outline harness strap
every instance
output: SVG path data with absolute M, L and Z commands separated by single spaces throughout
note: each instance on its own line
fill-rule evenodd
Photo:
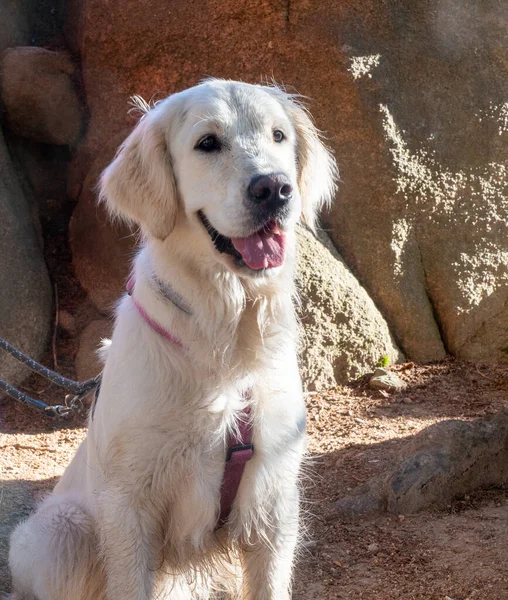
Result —
M 238 426 L 238 431 L 231 434 L 228 443 L 225 467 L 221 488 L 220 505 L 220 515 L 217 528 L 223 526 L 227 521 L 236 498 L 246 464 L 253 457 L 254 449 L 252 441 L 252 423 L 250 417 L 250 408 L 248 405 L 243 411 Z
M 216 529 L 220 528 L 227 523 L 233 505 L 236 498 L 246 464 L 253 457 L 254 449 L 252 441 L 252 423 L 250 417 L 250 407 L 246 406 L 240 417 L 237 430 L 229 435 L 225 462 L 225 466 L 220 493 L 220 514 Z M 180 348 L 184 348 L 183 344 L 172 334 L 151 318 L 133 296 L 135 282 L 132 276 L 127 283 L 126 290 L 138 312 L 148 325 L 164 338 Z M 245 393 L 246 400 L 250 398 L 250 393 Z

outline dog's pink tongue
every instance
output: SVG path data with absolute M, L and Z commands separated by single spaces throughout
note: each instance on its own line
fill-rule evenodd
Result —
M 243 259 L 248 266 L 255 270 L 259 270 L 263 268 L 271 268 L 280 266 L 284 263 L 285 249 L 285 235 L 275 224 L 269 231 L 261 230 L 245 238 L 232 238 L 232 242 L 237 251 L 241 254 Z

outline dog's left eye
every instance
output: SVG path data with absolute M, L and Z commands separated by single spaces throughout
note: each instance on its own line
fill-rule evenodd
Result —
M 280 130 L 277 129 L 273 131 L 273 137 L 274 141 L 278 143 L 282 142 L 285 138 L 285 137 L 284 133 Z
M 200 139 L 195 147 L 198 150 L 205 152 L 215 152 L 220 151 L 221 145 L 219 140 L 216 135 L 210 134 Z

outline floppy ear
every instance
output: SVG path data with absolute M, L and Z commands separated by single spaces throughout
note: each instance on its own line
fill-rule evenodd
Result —
M 302 201 L 302 217 L 311 230 L 315 231 L 317 214 L 322 207 L 328 207 L 334 198 L 337 188 L 338 170 L 336 162 L 331 152 L 324 144 L 317 129 L 305 109 L 291 99 L 292 108 L 290 109 L 297 136 L 297 160 L 299 172 L 298 177 L 298 184 Z
M 100 198 L 114 216 L 125 218 L 140 225 L 144 232 L 160 239 L 165 239 L 171 232 L 175 225 L 177 212 L 177 190 L 163 128 L 158 119 L 160 106 L 148 111 L 119 149 L 115 158 L 102 174 L 100 184 Z
M 302 201 L 302 217 L 311 230 L 315 231 L 316 226 L 317 214 L 322 207 L 330 205 L 337 190 L 338 170 L 335 160 L 331 152 L 322 141 L 319 132 L 313 123 L 307 111 L 297 99 L 297 96 L 289 94 L 277 87 L 272 87 L 271 91 L 284 107 L 295 128 L 297 141 L 298 185 Z

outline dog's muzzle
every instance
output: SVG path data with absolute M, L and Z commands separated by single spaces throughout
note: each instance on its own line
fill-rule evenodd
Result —
M 255 272 L 282 266 L 285 259 L 285 232 L 281 229 L 277 220 L 272 218 L 264 222 L 261 227 L 249 235 L 242 237 L 229 238 L 221 234 L 213 227 L 203 211 L 199 211 L 198 216 L 206 229 L 218 252 L 231 255 L 234 259 L 236 266 L 241 267 L 247 266 Z

